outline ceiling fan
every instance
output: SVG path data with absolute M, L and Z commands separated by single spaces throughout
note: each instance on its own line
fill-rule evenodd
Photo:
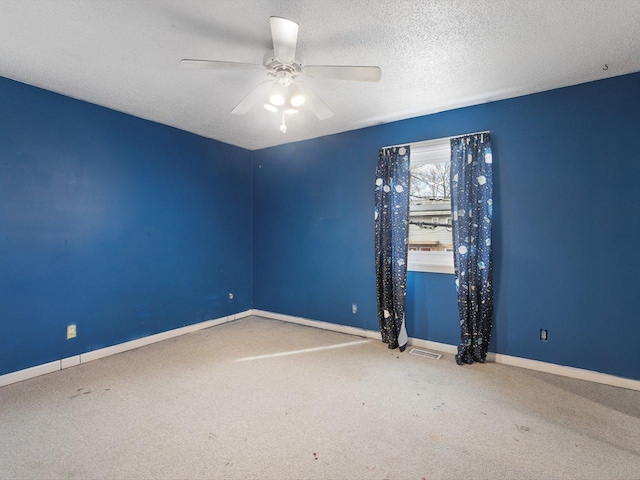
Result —
M 260 84 L 232 109 L 232 114 L 244 114 L 251 110 L 257 103 L 262 102 L 266 110 L 282 115 L 281 131 L 286 132 L 285 115 L 297 113 L 299 107 L 305 103 L 320 121 L 329 118 L 335 114 L 312 89 L 298 78 L 303 75 L 313 78 L 377 82 L 381 79 L 381 69 L 377 66 L 313 65 L 304 65 L 295 58 L 299 24 L 291 20 L 280 17 L 272 16 L 270 22 L 274 50 L 265 53 L 263 65 L 237 62 L 209 60 L 184 59 L 179 62 L 182 67 L 219 70 L 262 70 L 271 78 Z

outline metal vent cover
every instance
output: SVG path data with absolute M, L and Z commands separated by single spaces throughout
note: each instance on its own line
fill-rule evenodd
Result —
M 441 357 L 442 359 L 442 354 L 430 351 L 417 348 L 413 348 L 408 352 L 413 355 L 439 360 Z

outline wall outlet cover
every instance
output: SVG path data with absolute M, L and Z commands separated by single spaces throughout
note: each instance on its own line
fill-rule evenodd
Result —
M 76 338 L 77 334 L 77 329 L 76 324 L 69 324 L 71 325 L 67 325 L 67 331 L 66 338 L 69 339 Z

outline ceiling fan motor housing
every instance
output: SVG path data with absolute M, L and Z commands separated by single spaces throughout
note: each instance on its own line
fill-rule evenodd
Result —
M 287 86 L 294 81 L 296 77 L 303 73 L 300 64 L 293 62 L 289 64 L 283 64 L 278 61 L 273 54 L 273 51 L 269 51 L 264 58 L 264 65 L 269 75 L 276 78 L 282 85 Z

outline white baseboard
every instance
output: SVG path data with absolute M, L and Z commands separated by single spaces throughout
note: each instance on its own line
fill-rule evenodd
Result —
M 409 337 L 408 341 L 408 345 L 413 346 L 424 348 L 435 351 L 454 355 L 457 354 L 457 346 L 438 342 L 431 341 Z
M 39 365 L 25 369 L 13 372 L 0 376 L 0 387 L 25 380 L 31 378 L 47 374 L 61 369 L 61 361 L 57 360 L 49 363 Z
M 65 369 L 70 367 L 80 365 L 81 361 L 80 355 L 64 358 L 60 360 L 60 369 Z
M 588 370 L 507 355 L 488 352 L 487 361 L 573 378 L 623 388 L 640 391 L 640 381 Z M 380 332 L 346 326 L 260 310 L 251 310 L 253 315 L 329 330 L 370 338 L 380 339 Z M 407 344 L 449 354 L 457 354 L 457 346 L 410 337 Z
M 0 376 L 0 387 L 32 378 L 133 349 L 189 333 L 253 315 L 362 337 L 380 340 L 380 332 L 370 330 L 260 310 L 253 309 L 235 314 L 202 322 L 100 349 L 10 373 Z M 640 391 L 640 381 L 583 369 L 490 352 L 487 356 L 487 361 L 603 384 Z M 457 354 L 457 346 L 410 337 L 408 345 L 415 346 L 450 354 Z
M 80 363 L 84 363 L 120 353 L 126 351 L 141 347 L 186 334 L 199 330 L 222 324 L 236 319 L 236 315 L 232 315 L 194 324 L 163 332 L 127 342 L 103 348 L 85 353 L 80 355 Z
M 488 353 L 487 357 L 487 361 L 558 375 L 617 387 L 640 391 L 640 381 L 589 370 L 545 362 L 519 357 L 494 353 Z
M 254 309 L 252 311 L 252 315 L 293 323 L 309 326 L 326 330 L 329 330 L 343 333 L 362 337 L 380 339 L 380 333 L 360 328 L 335 324 L 327 322 L 312 320 L 300 317 Z
M 0 376 L 0 387 L 81 364 L 87 362 L 144 346 L 168 339 L 242 318 L 251 315 L 251 309 L 243 312 L 186 326 L 115 345 L 107 347 L 40 365 L 10 373 Z
M 249 316 L 253 315 L 253 310 L 250 309 L 240 313 L 235 314 L 235 316 L 234 320 L 236 320 L 248 317 Z

